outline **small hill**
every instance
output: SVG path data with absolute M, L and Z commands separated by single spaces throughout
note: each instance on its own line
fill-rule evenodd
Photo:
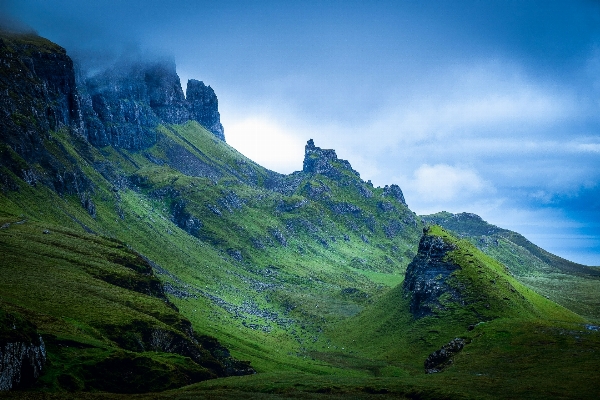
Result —
M 459 239 L 438 226 L 430 226 L 424 230 L 417 255 L 408 266 L 404 282 L 391 290 L 358 315 L 328 332 L 334 346 L 317 356 L 345 362 L 351 357 L 373 366 L 382 375 L 410 376 L 413 385 L 426 384 L 475 398 L 548 398 L 558 394 L 578 393 L 581 397 L 592 398 L 595 388 L 587 387 L 586 378 L 594 374 L 594 350 L 583 358 L 587 348 L 599 349 L 600 337 L 595 326 L 586 324 L 583 318 L 539 295 L 512 277 L 504 265 L 484 254 L 468 241 Z M 343 357 L 340 349 L 354 349 Z
M 387 337 L 384 341 L 406 339 L 406 335 L 414 337 L 425 334 L 421 329 L 436 333 L 438 340 L 445 342 L 476 324 L 502 318 L 535 319 L 570 321 L 584 321 L 581 317 L 538 294 L 515 279 L 504 265 L 483 253 L 467 240 L 458 239 L 443 228 L 434 225 L 424 229 L 417 254 L 408 266 L 403 283 L 394 288 L 356 318 L 357 331 L 368 335 Z M 422 344 L 436 345 L 426 340 Z
M 581 317 L 539 295 L 512 277 L 504 265 L 484 254 L 468 241 L 458 239 L 439 226 L 432 226 L 425 229 L 419 244 L 418 253 L 408 267 L 404 282 L 391 290 L 374 304 L 340 328 L 346 340 L 365 348 L 369 354 L 388 357 L 397 357 L 406 362 L 415 362 L 414 354 L 421 354 L 419 364 L 432 352 L 456 337 L 466 334 L 477 325 L 500 319 L 534 320 L 584 322 Z
M 489 224 L 477 215 L 470 213 L 453 214 L 446 212 L 442 212 L 421 217 L 425 223 L 439 225 L 456 235 L 469 241 L 486 254 L 503 263 L 518 280 L 552 300 L 578 313 L 594 320 L 600 321 L 600 293 L 597 289 L 600 284 L 600 268 L 587 266 L 569 261 L 550 253 L 534 244 L 518 233 Z
M 500 318 L 517 318 L 530 317 L 551 319 L 572 320 L 576 315 L 536 294 L 513 278 L 504 265 L 480 251 L 467 241 L 461 241 L 437 225 L 425 229 L 419 245 L 419 251 L 408 267 L 402 289 L 410 299 L 410 311 L 416 319 L 435 314 L 439 318 L 451 318 L 455 321 L 461 319 L 460 314 L 468 319 L 475 318 L 480 322 Z

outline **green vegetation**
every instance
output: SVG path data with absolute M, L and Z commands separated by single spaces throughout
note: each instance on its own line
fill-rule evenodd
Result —
M 599 334 L 581 317 L 530 290 L 526 277 L 515 276 L 494 258 L 481 253 L 470 241 L 457 239 L 437 226 L 428 231 L 457 247 L 447 258 L 461 267 L 448 282 L 462 292 L 466 306 L 441 297 L 445 309 L 416 321 L 409 311 L 409 300 L 402 288 L 406 268 L 416 254 L 423 225 L 404 204 L 362 181 L 344 162 L 333 161 L 333 173 L 278 175 L 253 163 L 194 122 L 179 126 L 160 126 L 156 146 L 140 151 L 92 147 L 81 138 L 64 131 L 54 132 L 43 144 L 61 166 L 67 184 L 61 193 L 38 183 L 28 183 L 3 168 L 0 195 L 0 309 L 32 322 L 46 343 L 50 362 L 34 391 L 57 392 L 89 390 L 129 392 L 166 390 L 211 377 L 218 359 L 200 365 L 185 355 L 148 347 L 148 334 L 165 331 L 175 338 L 187 337 L 188 320 L 205 352 L 211 347 L 209 337 L 215 337 L 239 360 L 250 360 L 258 375 L 213 379 L 173 391 L 138 396 L 142 398 L 246 397 L 299 398 L 330 396 L 365 398 L 387 395 L 402 398 L 497 398 L 567 396 L 591 397 L 597 388 L 588 383 L 598 367 Z M 454 364 L 441 373 L 424 375 L 424 359 L 457 336 L 469 343 L 454 358 Z M 115 372 L 124 364 L 140 373 L 124 383 Z M 84 398 L 119 397 L 100 393 L 67 394 Z M 27 164 L 6 147 L 12 162 Z M 43 174 L 41 165 L 27 165 Z M 555 379 L 559 372 L 569 380 Z
M 2 267 L 0 271 L 0 307 L 16 317 L 16 324 L 33 324 L 44 339 L 49 355 L 48 367 L 38 384 L 41 390 L 66 390 L 99 389 L 134 392 L 168 389 L 215 376 L 211 371 L 218 362 L 205 350 L 196 348 L 185 332 L 190 323 L 179 314 L 163 293 L 161 283 L 153 276 L 150 264 L 119 241 L 47 224 L 42 225 L 26 220 L 8 222 L 3 218 L 0 233 L 0 247 L 2 251 Z M 191 356 L 196 352 L 205 358 L 204 367 L 184 356 L 170 352 L 168 346 L 179 346 Z M 129 370 L 139 370 L 138 374 L 117 380 L 114 376 Z M 118 370 L 110 365 L 115 363 L 123 364 Z M 25 335 L 37 339 L 36 334 L 29 333 Z M 129 367 L 128 362 L 138 367 Z
M 474 214 L 453 214 L 445 212 L 421 217 L 428 223 L 438 224 L 459 236 L 468 240 L 483 252 L 504 264 L 515 278 L 532 289 L 555 302 L 564 306 L 596 323 L 600 322 L 600 292 L 598 288 L 600 281 L 600 268 L 586 266 L 568 261 L 554 255 L 536 246 L 518 233 L 499 228 L 484 221 Z

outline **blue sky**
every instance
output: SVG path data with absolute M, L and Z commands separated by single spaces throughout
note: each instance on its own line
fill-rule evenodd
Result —
M 301 169 L 305 141 L 312 137 L 319 147 L 332 148 L 374 185 L 400 184 L 411 209 L 421 214 L 439 211 L 474 212 L 496 225 L 516 231 L 555 254 L 582 263 L 600 266 L 600 3 L 592 1 L 260 1 L 150 1 L 0 0 L 0 10 L 67 48 L 68 52 L 91 66 L 109 62 L 124 53 L 166 53 L 174 57 L 184 86 L 188 78 L 197 78 L 212 86 L 217 93 L 227 141 L 247 156 L 269 168 L 284 173 Z

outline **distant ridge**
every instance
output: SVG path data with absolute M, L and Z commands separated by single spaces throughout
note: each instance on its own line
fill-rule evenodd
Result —
M 472 239 L 475 245 L 485 252 L 497 256 L 492 250 L 499 245 L 499 240 L 503 239 L 526 250 L 533 258 L 537 259 L 538 269 L 551 270 L 559 271 L 571 274 L 579 274 L 600 277 L 600 267 L 587 266 L 570 261 L 555 255 L 534 244 L 518 233 L 489 224 L 476 214 L 470 213 L 463 213 L 453 214 L 445 211 L 434 214 L 420 216 L 425 223 L 439 225 L 461 237 Z M 521 265 L 516 265 L 518 260 L 504 258 L 500 260 L 507 265 L 514 273 L 519 274 L 525 273 Z

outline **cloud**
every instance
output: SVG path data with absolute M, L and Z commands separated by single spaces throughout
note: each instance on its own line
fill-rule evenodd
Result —
M 395 93 L 390 94 L 386 106 L 382 107 L 363 127 L 364 131 L 376 133 L 382 140 L 372 144 L 374 150 L 394 146 L 418 145 L 435 140 L 443 141 L 484 136 L 488 139 L 512 137 L 535 136 L 544 137 L 547 133 L 547 128 L 572 120 L 585 111 L 570 90 L 523 73 L 519 67 L 508 61 L 487 60 L 475 65 L 460 65 L 428 71 L 420 82 L 411 82 L 409 86 L 396 89 Z
M 263 116 L 254 116 L 232 121 L 226 125 L 226 141 L 233 147 L 252 160 L 265 167 L 281 173 L 288 173 L 302 169 L 305 142 L 297 138 L 301 135 L 296 133 L 289 127 L 279 123 L 271 118 Z
M 431 165 L 423 164 L 414 172 L 414 179 L 408 183 L 408 186 L 420 196 L 426 203 L 449 202 L 460 200 L 462 201 L 487 189 L 491 191 L 491 185 L 485 181 L 473 170 L 442 164 Z
M 579 143 L 581 144 L 573 145 L 573 146 L 577 151 L 586 152 L 596 153 L 600 153 L 600 144 L 596 143 Z

